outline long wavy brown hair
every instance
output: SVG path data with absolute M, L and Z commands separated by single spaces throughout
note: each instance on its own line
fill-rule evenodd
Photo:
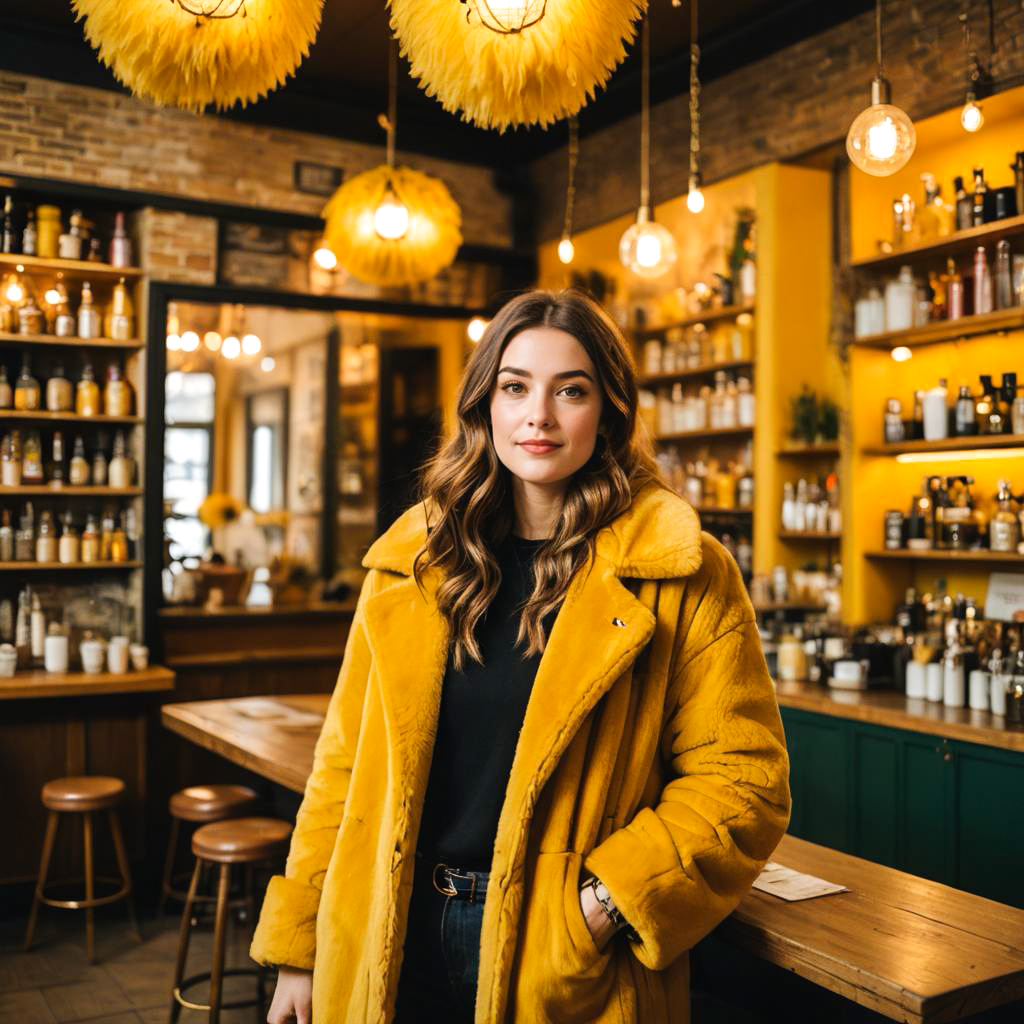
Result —
M 468 658 L 483 663 L 474 630 L 499 590 L 501 573 L 493 553 L 514 527 L 511 473 L 499 460 L 492 440 L 490 405 L 504 348 L 521 331 L 541 326 L 561 329 L 580 341 L 595 366 L 603 400 L 599 433 L 593 456 L 571 477 L 555 532 L 535 554 L 535 587 L 522 609 L 516 647 L 526 644 L 526 655 L 542 652 L 546 642 L 543 619 L 562 603 L 573 577 L 588 564 L 598 532 L 628 508 L 638 489 L 660 476 L 649 438 L 636 417 L 638 393 L 636 372 L 628 346 L 614 322 L 596 301 L 581 291 L 550 292 L 535 290 L 512 299 L 494 316 L 469 360 L 457 396 L 457 430 L 428 463 L 421 478 L 421 495 L 428 513 L 428 538 L 414 563 L 414 575 L 419 583 L 428 566 L 439 569 L 442 577 L 435 596 L 440 612 L 449 623 L 454 665 L 461 670 Z

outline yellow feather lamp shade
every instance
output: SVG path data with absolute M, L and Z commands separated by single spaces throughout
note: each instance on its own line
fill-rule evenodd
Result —
M 406 286 L 431 279 L 453 262 L 461 242 L 461 211 L 444 184 L 437 179 L 410 168 L 382 165 L 355 176 L 340 187 L 325 207 L 325 240 L 343 268 L 364 282 L 381 286 Z M 393 204 L 396 200 L 408 210 L 408 225 L 400 237 L 381 237 L 381 219 L 374 217 L 385 200 Z
M 576 114 L 606 81 L 625 56 L 625 45 L 635 37 L 635 23 L 647 9 L 648 0 L 546 0 L 542 17 L 518 32 L 500 32 L 488 27 L 489 16 L 482 17 L 460 0 L 390 0 L 391 25 L 400 42 L 402 55 L 409 60 L 412 74 L 429 95 L 437 99 L 445 109 L 485 128 L 503 131 L 510 126 L 536 124 L 544 126 Z
M 323 0 L 75 0 L 71 1 L 78 20 L 83 20 L 86 38 L 115 76 L 137 96 L 158 104 L 199 112 L 212 105 L 219 109 L 254 102 L 285 82 L 306 55 L 319 29 Z

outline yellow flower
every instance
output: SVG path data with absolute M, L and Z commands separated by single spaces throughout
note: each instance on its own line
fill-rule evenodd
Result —
M 233 17 L 199 17 L 186 11 L 176 0 L 71 0 L 78 20 L 83 20 L 86 38 L 98 52 L 100 60 L 136 95 L 162 106 L 175 106 L 198 113 L 211 104 L 220 109 L 256 101 L 283 83 L 295 70 L 307 54 L 319 28 L 323 0 L 247 0 L 219 5 L 226 11 L 238 10 Z M 208 0 L 200 8 L 193 0 L 187 5 L 195 10 L 213 10 L 219 6 Z
M 412 74 L 429 95 L 438 99 L 445 109 L 483 127 L 504 130 L 513 125 L 539 124 L 544 126 L 576 114 L 625 58 L 625 44 L 635 38 L 635 22 L 647 10 L 648 0 L 547 0 L 544 17 L 521 32 L 504 34 L 489 29 L 474 12 L 467 18 L 467 5 L 450 0 L 390 0 L 391 25 L 400 42 L 402 55 L 409 59 Z
M 203 524 L 212 529 L 222 526 L 237 519 L 242 511 L 242 504 L 230 495 L 216 492 L 210 494 L 203 502 L 199 508 L 198 517 Z

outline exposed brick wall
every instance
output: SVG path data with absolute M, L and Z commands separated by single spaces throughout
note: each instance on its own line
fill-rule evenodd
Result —
M 853 118 L 869 101 L 870 83 L 875 71 L 873 11 L 713 81 L 702 89 L 701 158 L 705 181 L 720 180 L 769 161 L 792 159 L 843 139 Z M 964 102 L 966 59 L 959 16 L 963 0 L 888 0 L 884 5 L 884 69 L 893 86 L 894 100 L 914 118 L 923 118 Z M 584 229 L 610 220 L 637 207 L 639 188 L 639 115 L 582 139 L 577 176 L 576 229 Z M 652 108 L 652 196 L 657 201 L 686 193 L 689 161 L 688 97 L 684 94 Z M 1024 11 L 1019 0 L 992 0 L 996 49 L 989 59 L 986 3 L 971 3 L 972 32 L 983 64 L 990 68 L 997 89 L 1018 85 L 1024 77 Z M 535 162 L 531 169 L 536 188 L 540 239 L 558 238 L 564 215 L 566 152 L 564 148 Z
M 138 263 L 150 277 L 158 280 L 208 285 L 216 284 L 218 228 L 216 219 L 174 212 L 145 208 L 136 217 L 134 234 L 138 241 Z
M 160 108 L 121 94 L 0 71 L 0 172 L 41 177 L 319 215 L 325 200 L 294 190 L 293 167 L 295 160 L 341 166 L 348 177 L 384 161 L 383 133 L 380 147 L 276 128 L 237 123 L 212 115 L 199 116 Z M 511 201 L 495 187 L 493 173 L 485 168 L 413 155 L 406 161 L 399 147 L 399 160 L 444 180 L 463 212 L 463 233 L 467 242 L 499 246 L 511 245 Z

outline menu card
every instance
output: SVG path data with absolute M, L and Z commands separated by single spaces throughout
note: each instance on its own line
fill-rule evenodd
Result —
M 775 862 L 768 862 L 752 885 L 755 888 L 788 901 L 798 901 L 848 891 L 846 887 L 834 884 L 813 876 L 800 873 Z

